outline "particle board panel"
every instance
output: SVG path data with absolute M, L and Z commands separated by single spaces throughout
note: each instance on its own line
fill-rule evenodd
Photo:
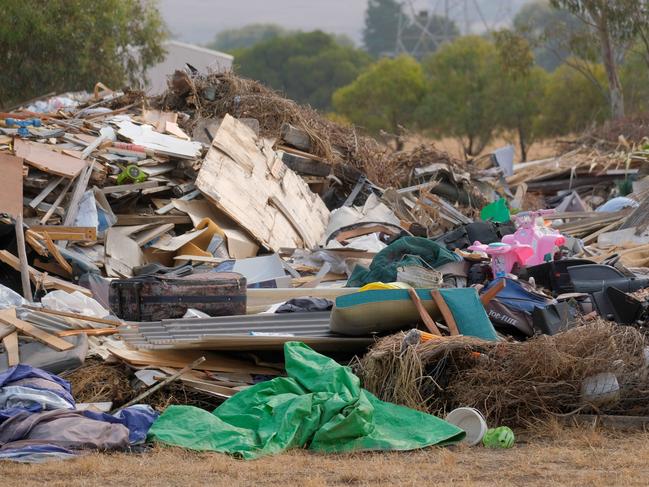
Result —
M 8 154 L 0 154 L 0 169 L 2 172 L 3 189 L 0 195 L 0 213 L 6 213 L 14 217 L 22 214 L 23 208 L 23 158 L 12 156 Z
M 87 165 L 86 161 L 60 153 L 50 148 L 45 144 L 28 142 L 18 138 L 15 139 L 14 148 L 16 156 L 24 159 L 26 163 L 35 167 L 38 169 L 51 174 L 72 178 L 76 177 Z
M 205 158 L 195 185 L 209 200 L 257 239 L 260 243 L 274 251 L 278 251 L 282 247 L 309 248 L 316 246 L 322 237 L 329 219 L 329 212 L 320 197 L 312 192 L 300 176 L 286 167 L 273 149 L 270 142 L 257 136 L 248 126 L 226 114 L 214 138 L 213 143 Z

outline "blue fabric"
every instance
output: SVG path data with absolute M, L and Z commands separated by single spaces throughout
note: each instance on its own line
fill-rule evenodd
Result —
M 509 278 L 505 278 L 506 282 L 506 286 L 495 296 L 502 304 L 511 309 L 518 311 L 523 311 L 528 313 L 532 313 L 535 307 L 544 308 L 554 301 L 539 294 L 527 290 L 519 281 Z M 483 293 L 493 287 L 499 280 L 494 280 L 483 288 Z
M 41 463 L 54 460 L 63 460 L 75 458 L 79 455 L 77 452 L 55 445 L 45 443 L 43 444 L 35 444 L 29 445 L 19 448 L 12 448 L 0 449 L 0 460 L 9 460 L 24 463 Z
M 43 411 L 40 405 L 35 404 L 28 408 L 14 408 L 0 409 L 0 424 L 8 419 L 9 419 L 17 414 L 24 412 L 26 410 L 35 413 Z
M 440 293 L 448 306 L 456 322 L 459 331 L 462 335 L 475 337 L 487 340 L 497 340 L 498 338 L 495 330 L 479 298 L 475 288 L 455 288 L 451 289 L 440 289 Z
M 69 382 L 64 380 L 57 376 L 49 373 L 41 369 L 35 368 L 28 365 L 20 364 L 6 370 L 0 374 L 0 388 L 13 382 L 30 378 L 38 378 L 50 381 L 55 383 L 62 387 L 65 391 L 61 391 L 57 389 L 47 389 L 58 394 L 64 399 L 74 405 L 75 403 L 71 393 L 71 387 Z
M 20 364 L 6 370 L 0 374 L 0 387 L 3 388 L 9 386 L 18 381 L 22 381 L 28 379 L 41 379 L 53 383 L 51 388 L 32 385 L 28 387 L 34 391 L 47 391 L 60 397 L 73 408 L 76 404 L 72 396 L 70 384 L 66 381 L 57 376 L 43 370 L 28 365 Z M 0 423 L 1 423 L 21 412 L 25 410 L 34 413 L 42 412 L 43 408 L 41 404 L 34 403 L 24 408 L 11 407 L 9 408 L 1 408 L 4 404 L 0 406 Z
M 105 413 L 90 411 L 83 411 L 83 415 L 91 419 L 108 422 L 114 424 L 121 424 L 127 427 L 129 431 L 129 444 L 136 444 L 144 442 L 151 426 L 160 414 L 147 405 L 135 405 L 122 410 L 116 414 L 112 415 Z
M 145 442 L 149 430 L 154 421 L 158 418 L 159 414 L 148 405 L 135 405 L 124 409 L 113 416 L 123 421 L 123 424 L 130 430 L 129 440 L 131 444 L 137 444 Z

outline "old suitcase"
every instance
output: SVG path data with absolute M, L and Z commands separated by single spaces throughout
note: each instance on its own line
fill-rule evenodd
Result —
M 110 308 L 118 317 L 128 321 L 155 321 L 171 318 L 181 318 L 190 307 L 204 312 L 211 316 L 237 315 L 246 313 L 246 278 L 239 274 L 229 273 L 207 272 L 181 277 L 150 276 L 111 281 L 109 296 Z

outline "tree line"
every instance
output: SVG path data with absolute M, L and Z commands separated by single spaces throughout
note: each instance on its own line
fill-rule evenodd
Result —
M 218 33 L 210 47 L 234 53 L 237 73 L 259 80 L 298 101 L 373 132 L 393 135 L 396 141 L 405 130 L 417 130 L 435 137 L 458 137 L 468 157 L 478 154 L 494 137 L 502 133 L 516 134 L 523 158 L 534 141 L 580 131 L 594 123 L 646 111 L 649 98 L 649 0 L 535 0 L 521 8 L 509 29 L 477 35 L 463 35 L 453 21 L 426 11 L 409 11 L 397 0 L 368 0 L 361 48 L 349 39 L 320 32 L 298 32 L 271 25 L 254 25 Z M 114 87 L 141 85 L 146 69 L 164 57 L 163 41 L 168 34 L 155 0 L 4 0 L 0 36 L 0 107 L 9 108 L 16 103 L 45 93 L 90 89 L 98 80 Z
M 524 160 L 531 144 L 540 139 L 578 132 L 593 124 L 646 110 L 649 97 L 649 11 L 645 2 L 637 0 L 567 0 L 533 1 L 524 6 L 515 17 L 511 28 L 483 34 L 462 36 L 453 21 L 423 12 L 407 13 L 396 0 L 369 0 L 361 49 L 344 39 L 320 32 L 271 31 L 271 26 L 252 26 L 242 30 L 247 35 L 232 43 L 237 30 L 222 33 L 214 40 L 213 47 L 222 49 L 227 38 L 240 74 L 259 80 L 295 99 L 358 125 L 371 132 L 398 135 L 407 129 L 420 131 L 435 137 L 451 136 L 461 140 L 467 157 L 478 155 L 494 137 L 502 133 L 515 134 Z

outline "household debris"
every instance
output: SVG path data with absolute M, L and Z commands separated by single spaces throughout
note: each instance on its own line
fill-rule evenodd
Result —
M 394 154 L 378 141 L 332 121 L 253 82 L 228 74 L 177 73 L 167 92 L 153 99 L 132 91 L 97 90 L 94 95 L 41 99 L 38 106 L 15 110 L 0 120 L 0 161 L 8 184 L 0 199 L 0 375 L 32 366 L 104 416 L 74 410 L 27 412 L 20 420 L 39 428 L 51 421 L 97 421 L 116 426 L 134 401 L 160 412 L 148 439 L 201 450 L 224 451 L 249 458 L 297 447 L 333 452 L 374 449 L 409 449 L 468 438 L 471 444 L 507 448 L 514 444 L 511 427 L 525 427 L 550 415 L 646 415 L 649 296 L 649 183 L 646 152 L 640 141 L 620 147 L 579 145 L 551 159 L 513 164 L 511 146 L 472 161 L 460 161 L 428 144 Z M 50 434 L 52 458 L 75 455 L 79 444 Z M 122 428 L 102 425 L 98 427 L 120 430 L 117 441 L 98 443 L 92 437 L 84 445 L 101 449 L 133 447 Z M 19 436 L 7 433 L 6 448 L 0 444 L 0 458 L 34 460 L 38 457 L 10 446 Z M 457 407 L 470 424 L 456 428 L 447 414 Z M 300 417 L 291 409 L 315 398 L 321 403 Z M 269 425 L 293 436 L 290 441 L 264 435 Z M 396 415 L 402 419 L 400 432 L 387 419 Z M 196 421 L 205 424 L 204 435 L 196 433 Z M 358 378 L 343 366 L 353 362 Z

